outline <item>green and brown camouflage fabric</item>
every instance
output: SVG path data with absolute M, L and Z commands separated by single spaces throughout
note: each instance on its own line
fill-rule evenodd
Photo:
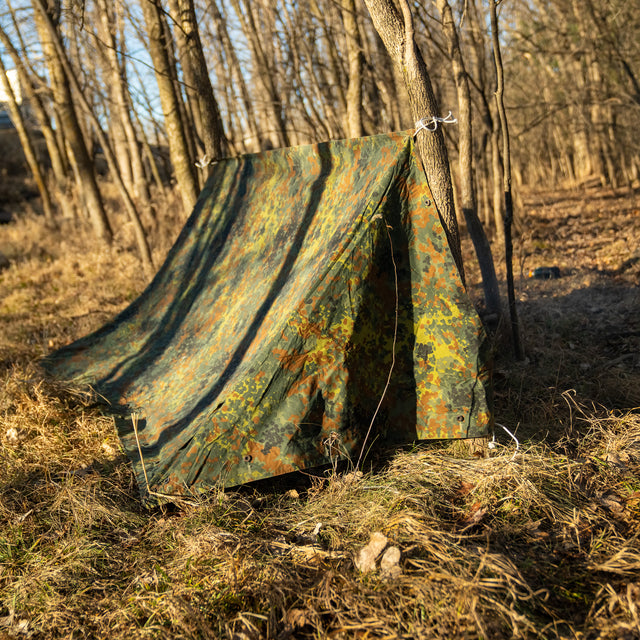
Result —
M 462 284 L 416 153 L 411 131 L 265 152 L 217 162 L 194 210 L 161 269 L 141 296 L 104 328 L 46 357 L 44 368 L 58 378 L 89 384 L 121 414 L 135 414 L 144 471 L 131 419 L 120 421 L 120 436 L 142 490 L 182 496 L 217 486 L 230 486 L 327 463 L 339 456 L 357 460 L 373 418 L 377 414 L 366 445 L 409 443 L 421 439 L 444 439 L 486 436 L 490 423 L 481 353 L 482 327 Z

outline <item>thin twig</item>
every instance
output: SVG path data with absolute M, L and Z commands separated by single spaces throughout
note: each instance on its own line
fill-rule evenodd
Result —
M 137 445 L 141 464 L 145 481 L 146 488 L 148 495 L 164 498 L 175 501 L 181 501 L 191 506 L 197 506 L 197 503 L 184 498 L 184 496 L 168 494 L 154 491 L 150 489 L 146 468 L 137 429 L 138 417 L 136 413 L 131 414 L 132 423 Z

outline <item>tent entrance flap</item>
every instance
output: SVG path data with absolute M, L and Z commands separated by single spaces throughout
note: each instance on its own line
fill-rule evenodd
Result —
M 275 150 L 217 162 L 192 213 L 158 273 L 142 295 L 105 327 L 48 356 L 42 364 L 51 376 L 89 385 L 129 419 L 120 421 L 120 436 L 142 489 L 178 495 L 242 483 L 327 463 L 339 456 L 357 460 L 378 404 L 369 443 L 390 445 L 420 440 L 487 436 L 490 423 L 482 349 L 482 326 L 460 279 L 409 132 Z M 130 416 L 135 413 L 144 470 Z

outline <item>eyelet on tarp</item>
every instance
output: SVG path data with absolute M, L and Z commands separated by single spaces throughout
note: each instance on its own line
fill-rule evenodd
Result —
M 465 416 L 463 415 L 458 415 L 457 418 L 458 422 L 464 422 L 465 420 Z
M 251 463 L 253 459 L 252 455 L 248 454 L 243 457 L 244 462 Z

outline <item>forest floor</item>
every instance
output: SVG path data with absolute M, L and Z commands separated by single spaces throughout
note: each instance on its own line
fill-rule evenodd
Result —
M 144 508 L 111 419 L 88 395 L 66 391 L 43 379 L 36 362 L 48 352 L 100 326 L 137 296 L 145 284 L 126 225 L 112 248 L 105 248 L 73 226 L 54 233 L 29 214 L 0 229 L 0 250 L 11 262 L 0 274 L 0 640 L 11 638 L 226 638 L 233 640 L 328 638 L 500 638 L 633 639 L 640 635 L 640 195 L 596 191 L 531 193 L 524 200 L 515 240 L 516 287 L 526 360 L 515 362 L 507 339 L 496 344 L 494 369 L 496 444 L 484 458 L 459 443 L 424 444 L 394 454 L 380 466 L 365 473 L 331 473 L 235 491 L 217 491 L 195 503 Z M 545 281 L 526 277 L 537 266 L 558 266 L 562 277 Z M 476 298 L 480 291 L 468 243 L 464 241 L 470 293 Z M 369 543 L 372 538 L 388 548 L 381 563 Z M 373 571 L 362 571 L 363 549 L 371 550 Z M 502 427 L 517 435 L 518 446 Z

